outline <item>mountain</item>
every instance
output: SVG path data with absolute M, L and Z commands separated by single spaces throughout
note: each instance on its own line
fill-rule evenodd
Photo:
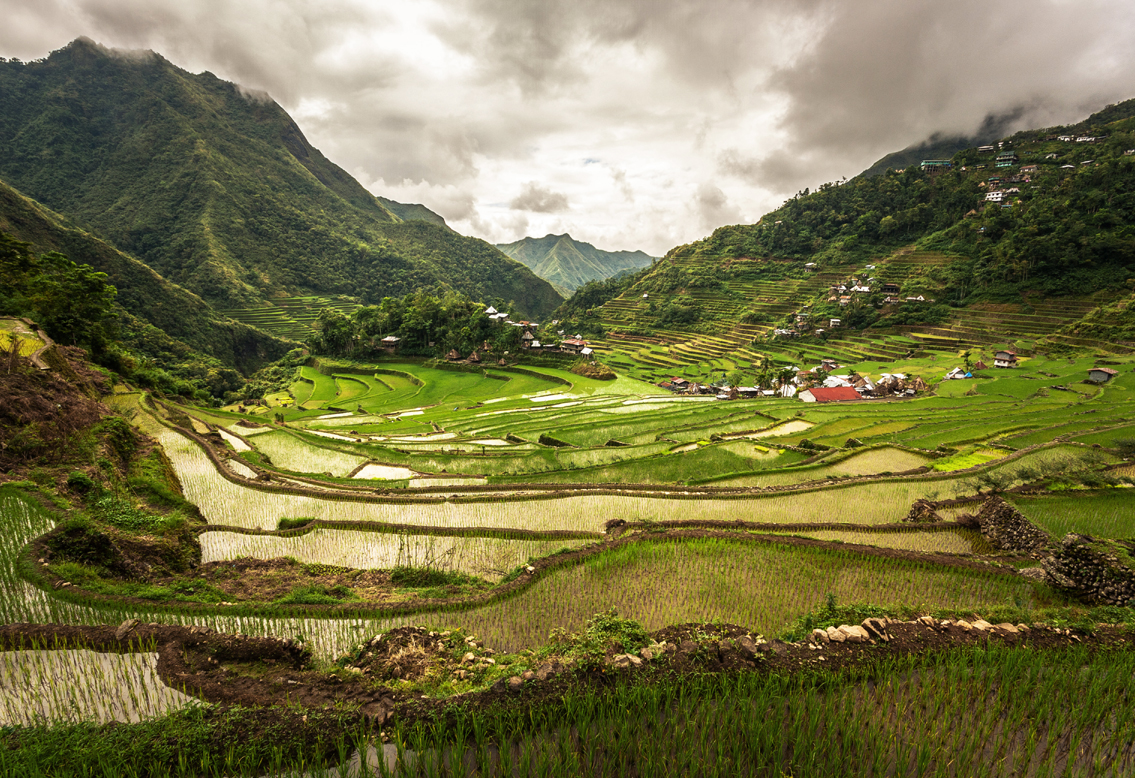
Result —
M 247 374 L 282 356 L 294 345 L 220 315 L 198 296 L 168 281 L 139 261 L 119 251 L 98 238 L 68 223 L 67 219 L 25 196 L 0 180 L 0 232 L 32 245 L 35 254 L 56 250 L 77 263 L 87 264 L 108 276 L 107 282 L 117 288 L 117 301 L 127 316 L 119 315 L 123 340 L 141 355 L 152 357 L 164 356 L 163 363 L 195 361 L 198 353 Z
M 650 265 L 655 259 L 641 251 L 602 251 L 587 243 L 575 240 L 569 235 L 548 235 L 542 238 L 527 237 L 513 243 L 496 245 L 502 252 L 527 266 L 538 276 L 548 281 L 566 297 L 588 281 L 601 281 L 627 271 L 637 270 Z
M 422 289 L 452 289 L 489 300 L 513 301 L 518 311 L 541 317 L 562 302 L 555 289 L 483 241 L 455 234 L 438 218 L 420 222 L 427 209 L 391 203 L 416 220 L 401 218 L 312 146 L 288 114 L 266 95 L 251 93 L 208 73 L 190 74 L 152 52 L 118 52 L 80 38 L 41 61 L 0 63 L 0 178 L 220 309 L 260 306 L 272 298 L 307 294 L 352 295 L 368 303 Z

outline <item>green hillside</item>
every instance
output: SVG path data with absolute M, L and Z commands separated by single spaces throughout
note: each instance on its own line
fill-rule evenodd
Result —
M 558 235 L 549 234 L 542 238 L 527 238 L 508 244 L 497 244 L 498 249 L 527 266 L 538 276 L 546 280 L 566 296 L 589 281 L 601 281 L 628 271 L 637 270 L 649 266 L 655 259 L 641 251 L 603 251 L 588 243 L 575 240 L 568 234 Z
M 117 288 L 116 302 L 131 315 L 122 321 L 123 338 L 145 354 L 157 356 L 159 352 L 171 352 L 176 362 L 198 352 L 215 358 L 224 364 L 248 373 L 282 356 L 290 347 L 288 343 L 254 328 L 219 315 L 198 296 L 166 280 L 142 263 L 68 223 L 66 218 L 31 200 L 0 180 L 0 231 L 31 245 L 36 253 L 56 251 L 108 275 L 107 281 Z
M 649 377 L 664 376 L 692 365 L 707 373 L 747 367 L 769 355 L 793 362 L 828 356 L 843 361 L 896 358 L 923 349 L 953 350 L 1009 343 L 1020 349 L 1130 352 L 1130 326 L 1109 327 L 1112 316 L 1096 309 L 1129 298 L 1135 279 L 1135 152 L 1135 100 L 1110 107 L 1076 125 L 1021 132 L 1005 138 L 992 153 L 972 147 L 954 153 L 950 169 L 924 170 L 918 165 L 803 191 L 753 225 L 725 226 L 703 240 L 675 248 L 616 297 L 593 308 L 587 318 L 607 337 L 595 346 L 615 365 Z M 861 279 L 871 292 L 831 300 L 830 287 L 849 283 Z M 807 314 L 804 337 L 772 338 L 773 329 L 796 329 L 796 313 Z M 919 296 L 928 302 L 907 303 L 905 298 Z M 1000 203 L 986 198 L 999 191 Z M 1000 152 L 1013 155 L 998 163 Z
M 515 308 L 535 316 L 550 312 L 561 300 L 550 286 L 479 239 L 460 237 L 439 223 L 405 222 L 309 144 L 294 121 L 266 96 L 252 95 L 207 73 L 192 75 L 154 54 L 123 56 L 81 38 L 39 62 L 0 62 L 0 177 L 219 308 L 245 308 L 278 296 L 350 294 L 369 302 L 419 289 L 453 289 L 516 302 Z
M 390 212 L 403 221 L 422 221 L 442 226 L 448 226 L 443 217 L 421 204 L 403 204 L 380 196 L 376 199 Z

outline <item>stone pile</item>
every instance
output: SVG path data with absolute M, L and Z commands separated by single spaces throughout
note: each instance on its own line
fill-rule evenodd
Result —
M 914 523 L 933 523 L 943 521 L 942 517 L 937 513 L 933 502 L 925 499 L 921 499 L 913 503 L 909 513 L 902 520 L 903 522 Z
M 1056 551 L 1041 563 L 1049 583 L 1073 593 L 1087 602 L 1122 606 L 1135 605 L 1135 570 L 1132 565 L 1135 548 L 1122 542 L 1098 540 L 1086 535 L 1071 533 L 1065 537 Z
M 1022 513 L 998 496 L 993 496 L 984 502 L 976 518 L 983 536 L 996 548 L 1033 554 L 1044 551 L 1051 545 L 1051 539 L 1045 531 L 1028 521 Z

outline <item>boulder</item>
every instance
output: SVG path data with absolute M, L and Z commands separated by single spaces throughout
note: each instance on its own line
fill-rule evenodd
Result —
M 870 635 L 864 628 L 858 625 L 841 625 L 838 630 L 846 636 L 846 641 L 852 643 L 857 643 L 870 642 Z
M 116 640 L 124 640 L 137 626 L 140 623 L 138 619 L 131 618 L 122 622 L 116 630 L 115 635 Z
M 511 676 L 507 682 L 507 690 L 511 692 L 517 692 L 521 690 L 524 684 L 524 680 L 517 676 Z
M 743 658 L 750 661 L 755 659 L 758 654 L 757 644 L 751 637 L 744 635 L 737 639 L 737 650 Z
M 822 629 L 817 628 L 812 630 L 811 634 L 813 642 L 819 645 L 826 645 L 830 643 L 830 639 L 826 631 Z
M 887 625 L 882 619 L 876 618 L 868 618 L 863 621 L 861 626 L 869 635 L 873 639 L 885 642 L 889 641 L 890 637 L 887 631 Z

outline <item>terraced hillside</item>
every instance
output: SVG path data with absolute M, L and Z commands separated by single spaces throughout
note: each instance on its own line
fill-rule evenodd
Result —
M 314 324 L 323 308 L 332 308 L 348 314 L 360 307 L 360 303 L 351 298 L 340 296 L 318 296 L 308 295 L 273 299 L 270 304 L 256 307 L 233 309 L 222 311 L 225 316 L 268 332 L 279 337 L 302 342 L 310 339 L 314 331 Z
M 995 151 L 968 148 L 956 153 L 949 168 L 911 167 L 804 191 L 753 225 L 724 226 L 705 239 L 675 248 L 617 297 L 591 309 L 587 318 L 608 332 L 598 350 L 623 369 L 653 379 L 680 367 L 695 375 L 753 361 L 754 353 L 789 362 L 827 355 L 840 361 L 901 356 L 914 351 L 957 351 L 998 345 L 1020 351 L 1131 353 L 1130 328 L 1126 323 L 1110 338 L 1108 319 L 1100 307 L 1130 298 L 1135 263 L 1121 225 L 1135 217 L 1128 191 L 1135 169 L 1135 101 L 1127 101 L 1069 127 L 1020 132 L 1003 140 Z M 772 340 L 773 329 L 800 330 L 804 337 Z M 1093 324 L 1078 334 L 1076 323 L 1088 316 Z M 828 287 L 848 286 L 831 301 Z M 1101 198 L 1119 208 L 1099 209 Z M 810 315 L 798 323 L 794 313 Z

